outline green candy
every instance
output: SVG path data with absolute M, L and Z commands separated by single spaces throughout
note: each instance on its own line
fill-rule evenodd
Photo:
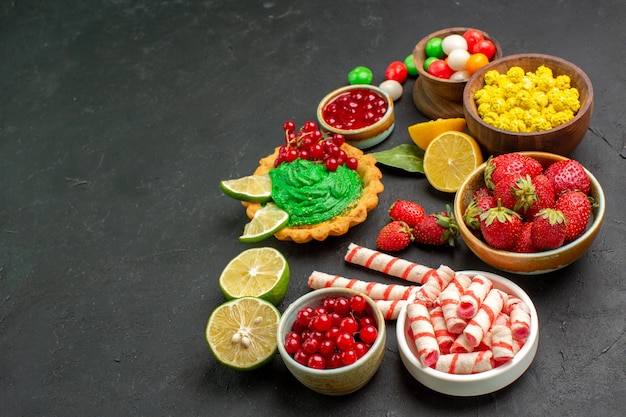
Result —
M 426 44 L 425 49 L 426 56 L 429 57 L 444 58 L 445 54 L 443 50 L 442 45 L 443 40 L 438 37 L 434 37 L 429 40 Z
M 405 58 L 404 63 L 407 69 L 408 74 L 411 76 L 416 76 L 418 75 L 418 71 L 414 62 L 412 54 L 410 55 L 409 55 Z
M 363 66 L 358 66 L 348 73 L 348 81 L 350 85 L 359 84 L 371 84 L 373 80 L 373 75 L 372 71 L 368 68 Z
M 424 62 L 424 70 L 427 71 L 428 71 L 428 68 L 432 62 L 440 58 L 434 57 L 428 57 Z

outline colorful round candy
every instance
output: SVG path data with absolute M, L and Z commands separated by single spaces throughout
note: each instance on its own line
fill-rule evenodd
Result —
M 359 84 L 371 84 L 373 79 L 373 75 L 372 71 L 368 68 L 363 66 L 358 66 L 349 72 L 348 77 L 348 81 L 350 85 Z
M 411 76 L 416 76 L 418 75 L 418 71 L 415 64 L 412 53 L 405 58 L 404 63 L 407 69 L 408 74 Z
M 467 42 L 463 36 L 457 34 L 453 34 L 445 37 L 442 41 L 442 48 L 445 54 L 448 55 L 454 50 L 458 49 L 462 49 L 466 50 L 468 49 Z
M 434 37 L 429 39 L 425 46 L 425 52 L 427 57 L 443 58 L 445 55 L 442 45 L 443 41 L 440 37 Z

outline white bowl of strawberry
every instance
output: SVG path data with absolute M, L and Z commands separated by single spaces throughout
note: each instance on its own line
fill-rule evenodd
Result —
M 328 395 L 344 395 L 354 392 L 366 385 L 376 373 L 384 355 L 386 340 L 386 327 L 382 314 L 372 299 L 351 289 L 339 288 L 324 288 L 309 292 L 290 304 L 282 315 L 277 332 L 277 342 L 280 355 L 286 366 L 296 379 L 311 390 Z
M 458 222 L 459 232 L 466 244 L 481 260 L 494 267 L 504 271 L 521 274 L 542 274 L 563 268 L 580 258 L 592 244 L 600 229 L 605 213 L 605 199 L 601 185 L 593 175 L 577 161 L 560 155 L 543 152 L 518 152 L 500 155 L 490 159 L 476 169 L 462 184 L 455 197 L 454 212 Z
M 505 278 L 493 273 L 478 271 L 457 271 L 454 278 L 438 295 L 436 301 L 429 306 L 422 306 L 420 302 L 409 303 L 400 311 L 396 324 L 396 333 L 401 360 L 411 375 L 418 381 L 427 387 L 438 392 L 455 396 L 478 396 L 498 391 L 519 379 L 531 365 L 537 352 L 539 339 L 539 322 L 536 309 L 531 299 L 518 285 Z M 464 304 L 464 296 L 474 295 L 475 285 L 484 287 L 483 297 L 476 297 L 475 311 L 470 314 Z M 468 335 L 476 335 L 477 328 L 479 333 L 473 343 Z M 493 312 L 493 319 L 487 312 Z

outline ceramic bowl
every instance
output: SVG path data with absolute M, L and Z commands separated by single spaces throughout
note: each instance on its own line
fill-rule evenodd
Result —
M 424 68 L 424 62 L 427 58 L 425 48 L 428 41 L 435 37 L 443 38 L 452 34 L 462 34 L 472 28 L 462 27 L 454 27 L 433 32 L 419 41 L 412 52 L 414 62 L 418 71 L 418 76 L 413 89 L 413 100 L 416 107 L 420 112 L 430 119 L 464 117 L 463 108 L 463 92 L 467 82 L 439 78 L 428 73 Z M 502 49 L 499 42 L 493 37 L 487 33 L 479 30 L 485 38 L 491 40 L 497 49 L 492 61 L 502 58 Z
M 386 344 L 386 330 L 384 317 L 372 299 L 363 295 L 367 302 L 367 308 L 372 314 L 376 321 L 378 332 L 377 338 L 366 354 L 350 365 L 334 369 L 326 369 L 322 370 L 309 368 L 297 362 L 286 351 L 284 347 L 285 337 L 291 329 L 299 310 L 305 307 L 310 306 L 314 308 L 321 305 L 324 298 L 342 296 L 348 298 L 358 293 L 350 289 L 338 288 L 325 288 L 312 291 L 299 298 L 291 304 L 282 315 L 277 332 L 277 340 L 279 353 L 286 366 L 298 381 L 312 390 L 322 394 L 338 396 L 348 394 L 357 391 L 368 383 L 376 373 L 383 358 Z
M 317 109 L 317 117 L 323 131 L 329 134 L 339 133 L 344 135 L 347 143 L 360 149 L 364 149 L 372 147 L 384 141 L 391 133 L 395 125 L 394 107 L 393 100 L 386 92 L 376 86 L 363 84 L 356 84 L 342 87 L 332 91 L 323 98 L 320 102 Z M 336 125 L 327 120 L 324 114 L 328 105 L 340 96 L 360 93 L 363 89 L 378 99 L 383 99 L 386 103 L 386 111 L 382 118 L 374 123 L 366 126 L 354 129 L 336 127 Z M 362 107 L 367 103 L 364 101 L 359 102 L 358 111 L 365 113 L 366 109 Z
M 505 153 L 520 151 L 541 151 L 554 153 L 566 156 L 570 155 L 583 139 L 589 127 L 593 111 L 594 100 L 593 95 L 593 89 L 590 79 L 579 67 L 561 58 L 542 54 L 520 54 L 505 57 L 491 63 L 477 71 L 469 80 L 463 94 L 464 114 L 469 132 L 479 143 L 485 155 L 497 155 Z M 474 94 L 484 86 L 484 76 L 487 71 L 495 70 L 502 74 L 507 72 L 511 67 L 519 66 L 526 72 L 535 72 L 541 64 L 553 70 L 553 76 L 566 75 L 570 77 L 570 85 L 578 89 L 579 93 L 580 108 L 573 119 L 552 129 L 538 132 L 520 133 L 499 129 L 487 123 L 478 115 Z
M 529 296 L 517 285 L 511 281 L 493 273 L 477 271 L 459 271 L 472 276 L 479 273 L 490 279 L 496 288 L 518 297 L 527 305 L 530 311 L 530 334 L 522 347 L 509 362 L 487 371 L 479 373 L 463 375 L 451 374 L 436 370 L 422 365 L 418 358 L 415 344 L 409 334 L 410 325 L 407 319 L 406 305 L 400 312 L 396 324 L 396 333 L 401 360 L 408 371 L 415 379 L 427 387 L 438 392 L 454 396 L 476 396 L 491 393 L 501 389 L 513 383 L 529 368 L 537 351 L 539 339 L 539 323 L 536 309 Z
M 534 253 L 517 253 L 495 249 L 486 244 L 483 240 L 475 235 L 462 221 L 458 221 L 460 235 L 470 250 L 486 263 L 500 270 L 518 274 L 525 274 L 530 275 L 546 273 L 560 269 L 572 263 L 582 256 L 592 244 L 599 232 L 605 213 L 605 199 L 602 187 L 598 181 L 587 169 L 586 171 L 591 183 L 590 194 L 598 205 L 592 209 L 592 215 L 586 232 L 579 238 L 557 249 Z M 484 172 L 486 163 L 482 163 L 462 184 L 455 197 L 454 206 L 454 214 L 457 219 L 462 219 L 464 211 L 471 201 L 473 192 L 484 185 Z M 560 155 L 542 152 L 520 152 L 538 160 L 544 168 L 554 162 L 567 159 Z

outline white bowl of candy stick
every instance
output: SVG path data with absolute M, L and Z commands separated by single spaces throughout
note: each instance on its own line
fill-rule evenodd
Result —
M 455 396 L 475 396 L 491 393 L 506 387 L 518 379 L 530 366 L 535 356 L 538 345 L 539 327 L 536 309 L 530 298 L 518 285 L 496 274 L 478 271 L 457 271 L 452 281 L 433 298 L 429 299 L 412 294 L 398 314 L 396 325 L 396 333 L 401 360 L 411 375 L 418 381 L 427 387 L 438 392 Z

